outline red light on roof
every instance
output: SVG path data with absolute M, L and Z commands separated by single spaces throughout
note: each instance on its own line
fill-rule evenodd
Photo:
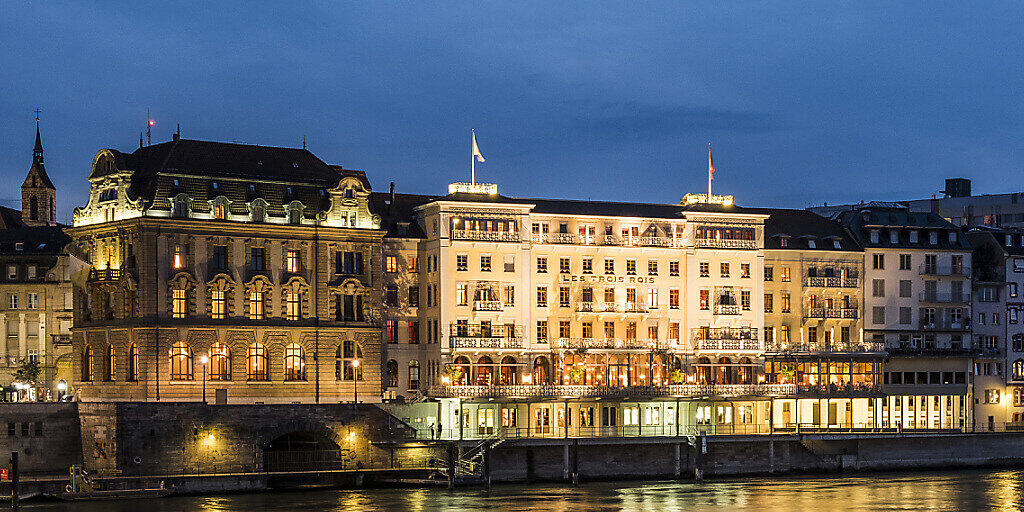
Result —
M 155 121 L 151 119 L 149 121 L 149 126 L 153 126 L 155 125 Z

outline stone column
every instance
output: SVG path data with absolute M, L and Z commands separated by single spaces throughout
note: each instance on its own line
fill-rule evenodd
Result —
M 7 346 L 8 342 L 7 331 L 7 315 L 0 315 L 0 366 L 7 366 Z
M 25 319 L 25 313 L 19 313 L 19 357 L 23 359 L 26 358 L 28 354 L 27 349 L 27 327 Z

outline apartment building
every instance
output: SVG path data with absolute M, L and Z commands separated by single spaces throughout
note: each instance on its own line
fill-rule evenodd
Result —
M 883 423 L 903 428 L 943 428 L 964 426 L 970 421 L 972 395 L 970 385 L 974 348 L 971 337 L 971 247 L 959 229 L 938 215 L 930 212 L 913 212 L 900 204 L 870 203 L 860 208 L 841 212 L 837 216 L 864 249 L 864 337 L 871 342 L 884 343 L 889 359 L 883 370 L 883 387 L 886 396 L 879 413 Z
M 370 187 L 364 173 L 326 164 L 307 150 L 179 139 L 176 134 L 172 141 L 140 148 L 130 153 L 105 148 L 95 155 L 88 178 L 91 186 L 88 204 L 75 210 L 71 236 L 91 265 L 87 278 L 77 283 L 72 338 L 75 393 L 84 401 L 208 400 L 220 403 L 380 401 L 380 313 L 383 259 L 379 218 L 369 210 Z

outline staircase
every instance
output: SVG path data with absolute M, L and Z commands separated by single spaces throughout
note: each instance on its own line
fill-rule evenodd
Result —
M 483 439 L 467 449 L 462 450 L 462 455 L 455 460 L 454 469 L 454 480 L 460 482 L 481 482 L 484 478 L 484 454 L 493 450 L 505 442 L 505 438 L 497 434 Z M 430 464 L 436 467 L 446 468 L 441 472 L 447 477 L 448 467 L 448 461 L 441 459 L 433 459 Z

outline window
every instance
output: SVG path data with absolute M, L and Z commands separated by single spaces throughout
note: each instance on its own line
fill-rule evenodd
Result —
M 265 248 L 261 247 L 251 247 L 251 257 L 250 266 L 252 271 L 266 271 L 265 252 Z
M 248 348 L 247 359 L 247 378 L 251 381 L 264 381 L 269 380 L 268 367 L 267 352 L 266 348 L 263 344 L 255 343 Z
M 408 342 L 411 344 L 418 344 L 420 336 L 419 335 L 419 321 L 410 321 L 408 324 Z
M 254 290 L 250 292 L 249 305 L 249 320 L 261 320 L 265 319 L 265 292 Z
M 410 286 L 408 289 L 408 301 L 410 307 L 419 307 L 419 286 Z
M 18 295 L 16 294 L 10 294 L 9 293 L 8 298 L 9 309 L 18 309 Z
M 11 280 L 16 280 L 17 278 L 17 266 L 15 265 L 8 265 L 7 267 L 7 271 L 8 279 Z
M 211 293 L 211 317 L 214 319 L 226 319 L 226 293 L 222 290 L 213 290 Z
M 179 341 L 174 343 L 171 348 L 170 354 L 171 372 L 171 380 L 193 380 L 193 365 L 191 348 L 184 342 Z
M 174 289 L 172 292 L 172 318 L 179 319 L 186 318 L 188 311 L 187 291 L 183 289 Z
M 671 260 L 669 264 L 669 270 L 670 276 L 675 277 L 679 276 L 679 261 L 675 260 Z
M 468 305 L 468 285 L 465 283 L 456 283 L 456 304 L 463 306 Z
M 656 309 L 658 306 L 658 288 L 650 288 L 648 291 L 648 309 Z
M 231 380 L 231 360 L 230 351 L 226 345 L 217 341 L 211 346 L 210 353 L 210 359 L 209 379 L 213 381 L 227 381 Z
M 571 331 L 570 322 L 565 320 L 559 320 L 559 337 L 564 339 L 571 338 Z
M 874 306 L 872 309 L 872 322 L 875 324 L 885 324 L 885 306 Z
M 284 359 L 285 367 L 285 381 L 301 381 L 306 379 L 305 368 L 305 364 L 303 350 L 301 346 L 295 343 L 291 343 L 286 346 Z
M 586 322 L 582 322 L 582 338 L 589 339 L 593 338 L 593 322 L 589 322 L 585 321 Z
M 302 315 L 301 308 L 300 296 L 298 292 L 288 292 L 286 295 L 286 319 L 294 321 L 300 319 Z M 395 293 L 397 294 L 397 289 Z
M 107 345 L 106 350 L 106 365 L 104 371 L 104 381 L 111 382 L 115 380 L 116 369 L 114 349 L 112 345 Z
M 710 262 L 699 262 L 699 277 L 710 277 Z
M 504 260 L 503 263 L 503 268 L 504 272 L 515 272 L 514 255 L 510 254 L 503 255 Z
M 720 265 L 720 276 L 723 278 L 728 278 L 730 275 L 730 264 L 727 262 L 721 262 Z
M 490 272 L 492 267 L 491 255 L 480 255 L 480 271 L 485 272 Z
M 872 293 L 873 297 L 885 297 L 885 283 L 884 279 L 873 279 L 872 286 Z
M 38 308 L 38 294 L 34 292 L 28 292 L 27 295 L 27 302 L 26 307 L 29 309 L 34 309 Z
M 766 313 L 773 313 L 773 295 L 769 293 L 764 293 L 764 309 Z
M 186 266 L 186 262 L 185 251 L 184 246 L 180 244 L 176 244 L 174 247 L 172 261 L 172 268 L 177 269 L 181 269 Z
M 764 269 L 764 281 L 769 282 L 773 281 L 774 276 L 773 273 L 773 267 L 771 266 L 765 266 Z
M 420 372 L 419 363 L 414 360 L 409 363 L 408 371 L 409 383 L 408 387 L 412 390 L 419 389 L 420 385 Z
M 884 270 L 884 254 L 873 254 L 873 269 L 878 270 Z
M 559 262 L 559 273 L 570 273 L 570 258 L 566 257 L 560 257 Z
M 789 292 L 784 292 L 781 294 L 781 298 L 780 311 L 783 313 L 791 313 L 791 296 Z
M 468 254 L 456 254 L 456 271 L 468 271 Z
M 548 322 L 545 320 L 538 320 L 536 327 L 536 341 L 540 343 L 548 343 Z
M 626 275 L 636 275 L 636 259 L 626 259 Z
M 559 303 L 560 307 L 570 307 L 570 291 L 569 287 L 559 287 Z
M 418 256 L 407 256 L 407 271 L 410 273 L 418 273 Z
M 505 307 L 514 307 L 515 303 L 515 298 L 514 285 L 505 285 L 503 288 L 503 302 Z
M 1018 297 L 1018 284 L 1014 282 L 1010 282 L 1007 286 L 1008 293 L 1009 297 L 1014 298 Z
M 677 322 L 673 322 L 669 324 L 669 339 L 678 342 L 680 333 L 680 324 Z
M 791 282 L 790 271 L 790 267 L 786 266 L 780 268 L 780 282 Z
M 912 281 L 908 280 L 899 280 L 899 296 L 904 298 L 911 297 L 911 293 Z M 883 294 L 884 292 L 884 284 L 883 286 Z M 934 294 L 931 296 L 934 297 Z
M 387 362 L 385 372 L 386 376 L 386 387 L 398 387 L 398 362 L 392 359 Z
M 219 245 L 215 245 L 213 248 L 213 252 L 212 265 L 214 270 L 227 270 L 228 266 L 227 246 Z
M 679 289 L 669 289 L 669 305 L 670 309 L 679 309 Z
M 91 347 L 87 345 L 83 350 L 81 368 L 82 373 L 81 378 L 84 381 L 92 381 L 94 373 L 93 360 L 93 351 Z
M 748 263 L 742 263 L 740 266 L 741 271 L 740 276 L 742 278 L 749 278 L 751 277 L 750 270 L 750 264 Z
M 780 330 L 781 342 L 787 344 L 791 342 L 791 327 L 787 325 L 783 325 Z
M 547 273 L 547 257 L 536 257 L 536 273 Z
M 911 307 L 899 307 L 899 323 L 906 325 L 911 323 Z
M 648 260 L 648 270 L 647 272 L 649 276 L 658 276 L 658 260 Z
M 604 261 L 604 274 L 609 275 L 614 274 L 615 270 L 614 260 L 607 257 Z M 635 261 L 634 264 L 635 266 Z M 635 268 L 634 271 L 635 273 Z
M 139 375 L 139 354 L 137 345 L 135 343 L 131 343 L 128 350 L 127 365 L 126 381 L 133 382 L 138 381 Z
M 216 204 L 213 208 L 213 215 L 214 219 L 220 220 L 224 220 L 226 217 L 226 208 L 221 204 Z
M 899 254 L 899 270 L 911 270 L 911 254 Z M 915 231 L 911 233 L 916 233 Z
M 699 302 L 700 310 L 709 310 L 709 302 L 710 291 L 706 289 L 700 289 L 699 292 Z
M 741 305 L 743 310 L 751 310 L 751 292 L 748 290 L 741 290 Z
M 541 308 L 543 307 L 547 307 L 548 300 L 547 293 L 547 286 L 537 286 L 537 307 Z
M 355 380 L 364 380 L 362 371 L 361 360 L 363 357 L 362 348 L 359 344 L 352 340 L 345 340 L 336 350 L 335 374 L 338 380 L 354 381 Z M 359 364 L 354 363 L 359 360 Z

